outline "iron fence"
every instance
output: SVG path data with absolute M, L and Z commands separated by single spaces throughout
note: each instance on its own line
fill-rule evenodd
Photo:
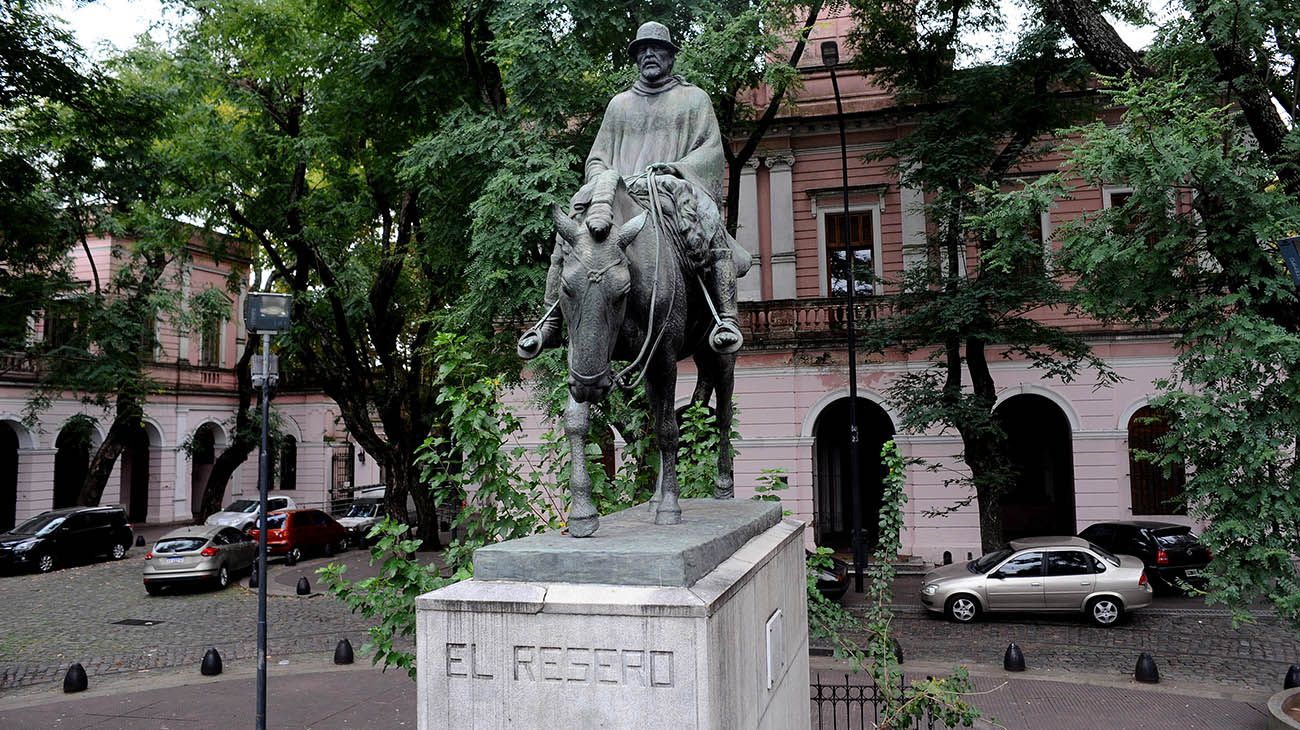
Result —
M 885 700 L 882 690 L 865 676 L 837 675 L 832 678 L 825 678 L 818 673 L 810 684 L 810 697 L 812 724 L 813 730 L 871 730 L 879 726 Z M 894 730 L 935 730 L 948 727 L 927 714 L 923 718 L 918 718 L 909 724 L 899 726 Z M 900 688 L 894 690 L 900 697 L 902 693 Z M 908 686 L 905 678 L 901 686 Z

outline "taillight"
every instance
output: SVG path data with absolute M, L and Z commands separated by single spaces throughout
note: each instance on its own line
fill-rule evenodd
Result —
M 211 557 L 216 556 L 218 552 L 215 547 L 209 546 L 200 551 L 200 555 L 204 557 Z
M 1139 587 L 1147 585 L 1148 581 L 1147 574 L 1143 571 L 1140 576 L 1139 581 Z
M 150 551 L 145 554 L 144 559 L 147 560 L 151 560 L 153 556 L 152 552 Z
M 1156 555 L 1156 561 L 1157 565 L 1169 565 L 1169 558 L 1167 552 L 1163 549 L 1158 549 Z

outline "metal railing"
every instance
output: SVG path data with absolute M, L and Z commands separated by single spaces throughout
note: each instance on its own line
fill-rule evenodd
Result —
M 785 343 L 798 340 L 839 339 L 847 333 L 848 312 L 847 299 L 840 297 L 741 302 L 739 306 L 739 320 L 747 343 L 756 346 Z M 867 299 L 855 301 L 854 318 L 860 323 L 876 318 L 879 302 Z
M 866 676 L 836 675 L 832 678 L 825 678 L 819 673 L 813 677 L 810 687 L 810 698 L 812 726 L 813 730 L 871 730 L 877 727 L 882 719 L 882 708 L 884 701 L 881 690 Z M 899 726 L 897 730 L 935 730 L 948 727 L 927 715 L 924 719 L 918 718 L 910 724 Z

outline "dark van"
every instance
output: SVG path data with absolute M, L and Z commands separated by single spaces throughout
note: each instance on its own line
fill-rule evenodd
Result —
M 115 560 L 125 558 L 133 542 L 133 530 L 122 507 L 76 507 L 48 511 L 26 521 L 0 536 L 0 566 L 37 571 L 44 573 L 52 571 L 61 564 L 84 561 L 88 558 L 106 555 Z

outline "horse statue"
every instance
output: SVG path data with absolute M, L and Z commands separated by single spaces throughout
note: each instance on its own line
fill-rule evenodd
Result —
M 644 378 L 659 450 L 658 482 L 650 507 L 657 525 L 675 525 L 682 521 L 676 463 L 679 435 L 674 406 L 678 361 L 692 356 L 697 366 L 702 394 L 709 386 L 716 394 L 716 418 L 720 441 L 714 498 L 729 499 L 734 495 L 734 480 L 730 439 L 736 353 L 714 353 L 707 340 L 715 325 L 723 326 L 701 280 L 708 247 L 701 242 L 694 197 L 676 177 L 651 175 L 648 181 L 648 210 L 634 198 L 617 172 L 611 170 L 594 178 L 583 190 L 591 195 L 588 203 L 576 205 L 574 218 L 555 206 L 552 210 L 563 260 L 559 305 L 568 328 L 569 399 L 563 420 L 571 451 L 571 502 L 567 525 L 571 537 L 587 537 L 596 532 L 599 522 L 585 456 L 590 404 L 601 401 L 628 376 Z M 617 375 L 610 365 L 615 360 L 631 362 Z

